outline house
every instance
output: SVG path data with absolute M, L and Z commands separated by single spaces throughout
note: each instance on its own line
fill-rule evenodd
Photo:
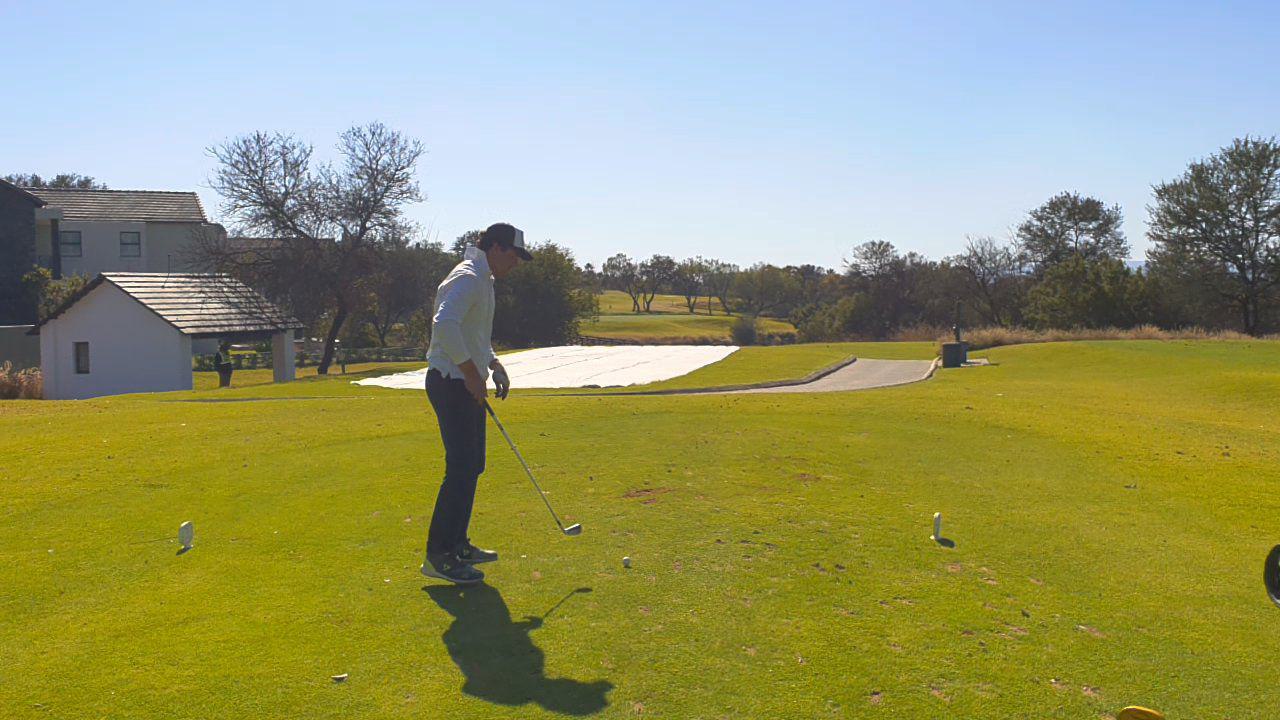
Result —
M 287 382 L 295 377 L 293 333 L 303 325 L 251 289 L 228 276 L 211 274 L 101 273 L 53 313 L 28 332 L 39 335 L 45 399 L 79 399 L 126 393 L 186 390 L 192 389 L 192 343 L 201 339 L 222 339 L 238 342 L 271 339 L 275 382 Z
M 22 291 L 21 277 L 34 266 L 48 267 L 56 279 L 70 274 L 95 275 L 100 273 L 193 271 L 204 269 L 193 266 L 189 251 L 203 237 L 223 238 L 227 234 L 221 225 L 210 222 L 195 192 L 183 192 L 50 188 L 21 188 L 0 179 L 0 325 L 35 322 L 35 307 Z

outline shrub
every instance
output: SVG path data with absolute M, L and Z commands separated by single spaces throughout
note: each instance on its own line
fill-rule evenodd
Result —
M 963 331 L 962 337 L 972 350 L 1008 345 L 1034 343 L 1097 340 L 1255 340 L 1260 339 L 1235 331 L 1210 331 L 1198 328 L 1167 330 L 1151 325 L 1142 325 L 1132 328 L 1083 328 L 1036 330 L 1020 327 L 984 327 Z M 939 344 L 954 340 L 949 332 L 937 338 Z
M 0 399 L 41 399 L 43 387 L 41 371 L 37 368 L 30 368 L 18 371 L 13 368 L 12 363 L 5 361 L 0 367 Z
M 733 322 L 731 326 L 731 336 L 734 344 L 742 346 L 754 345 L 758 343 L 760 332 L 759 324 L 755 316 L 747 315 L 740 315 Z

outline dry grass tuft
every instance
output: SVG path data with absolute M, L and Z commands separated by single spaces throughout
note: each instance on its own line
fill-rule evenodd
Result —
M 5 361 L 0 367 L 0 399 L 42 399 L 42 374 L 38 368 L 30 368 L 22 370 L 15 370 L 11 362 Z
M 972 350 L 1008 345 L 1054 342 L 1100 340 L 1254 340 L 1277 339 L 1277 335 L 1257 338 L 1239 332 L 1227 330 L 1213 331 L 1197 328 L 1167 330 L 1151 325 L 1142 325 L 1132 328 L 1086 328 L 1035 330 L 1019 327 L 1003 327 L 995 326 L 970 329 L 963 332 L 963 337 Z M 939 344 L 953 340 L 952 334 L 948 331 L 932 336 Z

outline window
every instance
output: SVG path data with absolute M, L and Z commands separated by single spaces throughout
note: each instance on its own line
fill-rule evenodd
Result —
M 82 257 L 81 231 L 60 231 L 59 236 L 60 253 L 62 257 Z
M 90 371 L 89 346 L 89 342 L 74 342 L 74 349 L 75 372 L 78 374 L 88 374 Z
M 141 257 L 141 243 L 140 232 L 129 232 L 120 232 L 120 257 Z

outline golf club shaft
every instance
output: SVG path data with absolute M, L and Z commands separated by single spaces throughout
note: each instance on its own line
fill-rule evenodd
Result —
M 540 616 L 545 620 L 570 598 L 573 595 L 577 593 L 577 590 L 571 591 L 563 597 L 549 609 Z
M 485 409 L 498 427 L 501 433 L 515 454 L 556 523 L 560 530 L 564 532 L 565 528 L 541 489 L 530 469 L 515 444 L 489 403 L 485 401 Z

